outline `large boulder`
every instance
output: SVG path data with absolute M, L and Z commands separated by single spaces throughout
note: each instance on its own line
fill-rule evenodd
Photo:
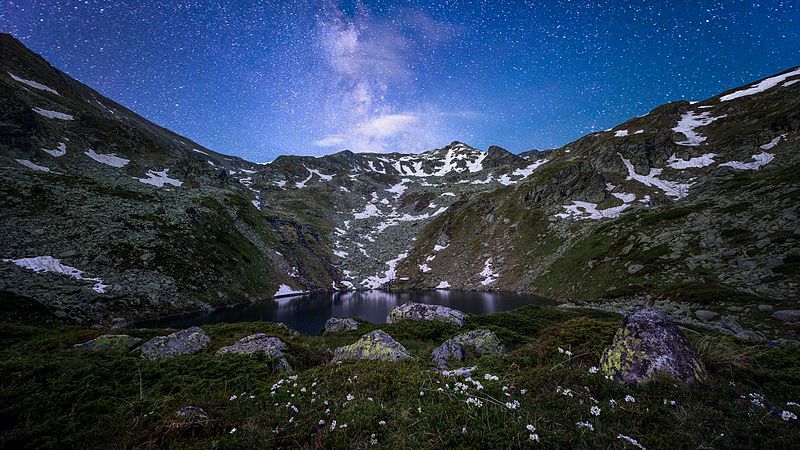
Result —
M 644 308 L 633 312 L 624 319 L 611 344 L 605 351 L 600 361 L 601 371 L 615 380 L 627 383 L 642 383 L 654 378 L 663 376 L 689 383 L 704 381 L 706 374 L 705 366 L 687 339 L 674 322 L 663 312 L 654 308 Z
M 142 339 L 122 334 L 104 334 L 91 340 L 74 346 L 76 348 L 88 350 L 130 350 L 137 346 L 142 340 Z
M 411 355 L 402 345 L 395 341 L 392 337 L 382 330 L 376 330 L 364 335 L 357 341 L 351 345 L 340 347 L 335 350 L 333 361 L 336 362 L 346 360 L 368 360 L 399 361 L 407 359 L 414 359 Z
M 773 318 L 780 321 L 788 323 L 800 323 L 800 310 L 778 310 L 780 311 L 775 311 L 772 315 Z
M 479 329 L 460 334 L 446 341 L 432 352 L 433 357 L 439 367 L 446 367 L 447 361 L 452 360 L 463 361 L 465 352 L 470 352 L 478 357 L 485 355 L 495 355 L 504 353 L 504 348 L 499 338 L 493 331 L 486 329 Z
M 202 328 L 198 327 L 192 327 L 164 336 L 160 336 L 152 339 L 143 344 L 139 349 L 143 358 L 154 361 L 171 359 L 181 355 L 197 353 L 203 350 L 210 343 L 210 339 Z
M 359 323 L 355 320 L 351 318 L 333 318 L 333 317 L 326 320 L 324 333 L 334 333 L 345 332 L 355 330 L 359 328 Z
M 433 305 L 410 302 L 408 302 L 400 306 L 393 308 L 387 318 L 387 323 L 393 323 L 404 320 L 413 320 L 438 321 L 452 324 L 458 327 L 462 326 L 466 316 L 465 312 L 438 305 Z
M 241 355 L 250 355 L 256 353 L 262 353 L 266 354 L 268 358 L 276 360 L 276 369 L 281 370 L 292 370 L 283 353 L 287 350 L 287 346 L 283 341 L 278 338 L 261 333 L 244 337 L 231 345 L 220 348 L 216 353 L 217 356 L 232 354 Z

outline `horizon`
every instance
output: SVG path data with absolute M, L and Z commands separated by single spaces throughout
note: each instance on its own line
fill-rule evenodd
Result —
M 771 1 L 757 7 L 740 3 L 683 8 L 624 5 L 617 12 L 597 5 L 578 6 L 462 5 L 449 7 L 423 2 L 322 2 L 298 0 L 285 5 L 250 6 L 245 1 L 180 7 L 174 12 L 135 3 L 123 8 L 112 2 L 74 5 L 71 10 L 48 1 L 33 6 L 15 2 L 0 18 L 0 30 L 8 32 L 64 72 L 154 122 L 215 151 L 253 161 L 271 161 L 282 155 L 323 156 L 346 150 L 376 153 L 420 153 L 459 141 L 483 150 L 494 144 L 515 153 L 558 148 L 590 133 L 604 130 L 673 100 L 698 100 L 796 66 L 792 58 L 800 46 L 800 29 L 794 5 Z M 220 38 L 202 36 L 202 29 L 219 32 Z M 625 31 L 612 26 L 624 19 Z

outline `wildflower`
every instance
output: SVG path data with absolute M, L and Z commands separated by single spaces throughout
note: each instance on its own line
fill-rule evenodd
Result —
M 352 394 L 348 394 L 346 398 L 347 401 L 350 401 L 354 400 L 354 396 Z
M 590 414 L 594 416 L 599 416 L 601 412 L 601 409 L 597 406 L 592 406 L 590 409 Z
M 530 424 L 529 423 L 526 427 L 526 429 L 532 433 L 534 433 L 536 430 L 534 426 Z
M 643 446 L 635 439 L 626 435 L 618 434 L 617 438 L 620 439 L 624 440 L 628 442 L 632 445 L 642 450 L 646 450 L 644 446 Z
M 514 400 L 510 402 L 506 402 L 505 405 L 508 409 L 515 410 L 519 408 L 520 404 L 517 400 Z
M 595 366 L 593 366 L 589 368 L 589 373 L 592 374 L 597 374 L 598 372 L 598 368 Z
M 527 393 L 527 389 L 521 389 L 520 392 L 521 395 L 525 395 Z
M 422 414 L 420 413 L 422 413 L 421 408 L 422 407 L 418 407 L 417 409 L 418 413 Z
M 567 350 L 568 351 L 564 351 L 564 354 L 568 357 L 572 357 L 573 353 L 572 352 Z
M 300 392 L 303 393 L 307 392 L 307 389 L 304 387 L 300 389 Z
M 422 396 L 424 396 L 424 391 L 420 391 L 419 395 Z
M 616 406 L 617 402 L 616 400 L 612 399 L 608 401 L 610 402 L 609 403 L 612 407 Z
M 664 399 L 663 402 L 664 405 L 667 406 L 675 406 L 676 402 L 674 400 L 670 400 Z
M 529 441 L 538 442 L 540 441 L 538 434 L 534 433 L 533 433 L 529 435 Z
M 341 424 L 343 425 L 339 425 L 339 429 L 347 428 L 349 426 L 346 424 Z
M 371 402 L 372 402 L 374 401 L 372 397 L 367 397 L 367 400 Z
M 461 430 L 462 434 L 465 434 L 467 431 L 467 427 L 465 426 L 461 428 L 463 429 Z
M 325 424 L 325 420 L 321 420 L 323 419 L 319 420 L 319 425 L 321 426 Z
M 750 395 L 749 393 L 750 400 L 753 405 L 763 408 L 765 407 L 763 402 L 764 398 L 765 397 L 761 394 L 757 393 L 751 393 Z
M 254 395 L 250 395 L 249 397 L 250 399 L 254 399 L 256 397 Z
M 577 422 L 576 425 L 578 429 L 587 429 L 592 432 L 594 431 L 594 428 L 592 424 L 588 422 Z
M 380 422 L 379 420 L 379 424 L 380 426 L 384 426 L 386 425 L 386 421 L 385 420 L 381 420 Z
M 295 418 L 293 415 L 289 420 L 289 423 L 293 423 L 293 422 Z
M 469 397 L 466 401 L 467 404 L 469 405 L 473 405 L 479 408 L 482 407 L 483 403 L 481 400 L 473 397 Z
M 376 437 L 376 434 L 372 433 L 370 437 L 370 444 L 373 445 L 377 445 L 378 443 L 378 441 Z
M 487 373 L 487 374 L 484 375 L 484 379 L 488 381 L 498 381 L 499 379 L 499 377 Z
M 800 408 L 800 404 L 799 404 L 795 402 L 787 402 L 786 404 L 787 408 L 788 406 L 792 406 Z
M 635 403 L 635 399 L 634 397 L 630 395 L 626 395 L 625 400 L 626 402 Z
M 783 412 L 782 410 L 781 418 L 785 421 L 793 420 L 797 420 L 797 415 L 792 412 L 784 410 Z
M 233 401 L 237 399 L 238 398 L 237 395 L 233 394 L 235 395 L 232 395 L 229 399 L 229 401 Z
M 565 352 L 563 348 L 559 347 L 557 349 L 559 353 L 563 354 Z
M 235 427 L 231 429 L 229 433 L 230 434 L 232 434 L 236 432 L 237 430 L 237 428 Z
M 325 413 L 326 415 L 330 415 L 331 410 L 329 409 L 330 408 L 326 409 Z
M 330 430 L 333 431 L 337 428 L 336 427 L 337 423 L 336 420 L 332 420 Z

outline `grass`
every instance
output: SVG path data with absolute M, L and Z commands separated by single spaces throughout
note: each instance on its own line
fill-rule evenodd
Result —
M 689 332 L 711 375 L 706 386 L 687 386 L 661 379 L 642 386 L 622 386 L 590 372 L 616 331 L 620 317 L 609 313 L 527 305 L 519 310 L 469 318 L 463 329 L 490 328 L 499 335 L 508 351 L 502 356 L 487 356 L 466 362 L 478 367 L 473 382 L 445 377 L 432 372 L 431 349 L 460 331 L 446 324 L 405 322 L 380 326 L 412 352 L 416 359 L 401 363 L 367 362 L 328 364 L 331 349 L 350 343 L 378 325 L 362 323 L 361 330 L 333 335 L 299 336 L 268 322 L 206 325 L 212 343 L 206 351 L 164 362 L 148 362 L 127 351 L 75 351 L 71 347 L 108 330 L 2 324 L 3 345 L 0 356 L 0 448 L 250 448 L 254 447 L 397 448 L 543 447 L 548 448 L 634 448 L 616 436 L 627 435 L 649 448 L 794 448 L 800 436 L 797 420 L 783 421 L 779 415 L 785 409 L 800 414 L 800 409 L 785 404 L 800 399 L 800 352 L 789 346 L 748 345 L 729 337 Z M 275 335 L 289 343 L 289 359 L 296 373 L 277 373 L 270 361 L 258 356 L 213 356 L 216 349 L 257 331 Z M 186 405 L 197 405 L 209 413 L 209 421 L 199 426 L 176 416 L 175 411 Z M 144 338 L 165 334 L 167 330 L 129 330 L 132 335 Z M 577 428 L 578 421 L 592 424 L 594 432 Z M 763 395 L 763 408 L 753 403 L 753 394 Z M 530 441 L 530 424 L 541 442 Z M 465 403 L 470 397 L 481 401 L 481 407 Z M 589 413 L 592 405 L 601 408 L 599 417 Z M 570 358 L 558 348 L 572 352 Z

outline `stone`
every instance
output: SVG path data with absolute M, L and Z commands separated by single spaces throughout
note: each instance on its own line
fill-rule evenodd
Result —
M 719 313 L 713 311 L 705 310 L 698 310 L 696 311 L 695 312 L 695 316 L 700 319 L 706 321 L 714 320 L 715 318 L 719 316 Z
M 408 302 L 400 306 L 393 308 L 387 318 L 387 323 L 394 323 L 403 320 L 417 320 L 438 321 L 452 324 L 458 327 L 462 327 L 466 316 L 464 312 L 438 305 L 433 305 L 410 302 Z
M 276 337 L 265 335 L 267 334 L 259 333 L 258 334 L 250 335 L 243 338 L 228 346 L 221 347 L 216 353 L 217 356 L 230 354 L 245 355 L 250 355 L 256 353 L 264 353 L 271 359 L 283 357 L 287 346 L 283 341 Z
M 600 363 L 601 371 L 606 375 L 617 381 L 627 383 L 643 383 L 657 377 L 664 376 L 688 383 L 702 382 L 707 374 L 704 364 L 678 326 L 663 311 L 653 308 L 645 308 L 634 311 L 625 318 L 615 336 L 613 342 L 603 353 Z
M 496 334 L 490 330 L 486 329 L 480 329 L 463 333 L 447 340 L 433 351 L 432 355 L 437 364 L 441 368 L 446 367 L 447 360 L 452 360 L 463 361 L 465 350 L 469 350 L 477 357 L 490 354 L 498 355 L 504 352 L 503 346 Z
M 370 360 L 393 361 L 400 361 L 413 358 L 409 352 L 389 335 L 382 330 L 375 330 L 364 335 L 357 341 L 350 345 L 337 348 L 334 353 L 333 362 L 348 360 Z
M 192 327 L 187 329 L 178 331 L 169 335 L 156 337 L 145 343 L 140 347 L 141 357 L 154 361 L 173 359 L 178 356 L 196 353 L 201 351 L 210 344 L 210 340 L 204 330 L 199 327 Z
M 176 411 L 176 416 L 194 425 L 203 425 L 209 421 L 209 416 L 202 408 L 195 406 L 186 406 Z
M 778 310 L 780 311 L 775 311 L 772 315 L 773 318 L 780 321 L 788 323 L 796 323 L 800 322 L 800 310 Z
M 759 311 L 764 312 L 770 311 L 774 308 L 773 307 L 772 305 L 765 304 L 761 304 L 757 307 Z
M 142 339 L 126 335 L 108 334 L 104 334 L 84 343 L 74 345 L 75 348 L 90 350 L 130 350 L 137 346 L 142 340 Z
M 642 270 L 645 266 L 638 264 L 630 264 L 632 265 L 628 266 L 627 270 L 629 274 L 635 274 Z
M 350 331 L 355 330 L 359 328 L 359 323 L 355 320 L 351 318 L 334 318 L 332 317 L 327 320 L 325 324 L 325 333 L 337 333 Z

